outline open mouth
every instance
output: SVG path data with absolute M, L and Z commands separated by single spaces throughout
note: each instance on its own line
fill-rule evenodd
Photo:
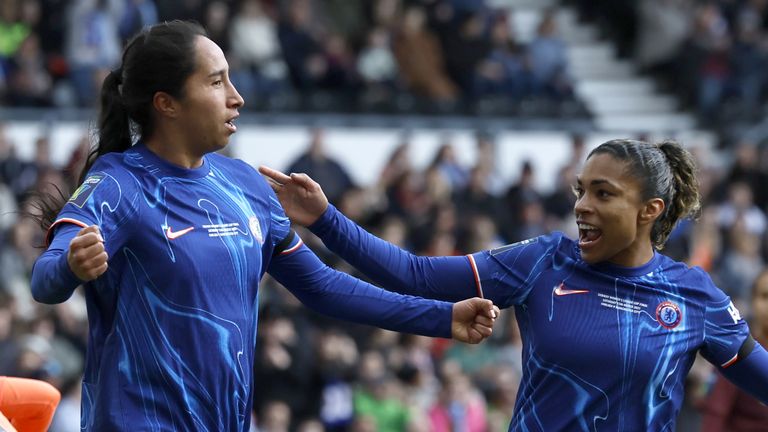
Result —
M 233 133 L 237 131 L 237 126 L 235 125 L 235 121 L 237 118 L 238 117 L 234 117 L 225 122 L 225 123 L 228 129 Z
M 578 223 L 579 239 L 579 246 L 583 248 L 585 247 L 589 247 L 596 243 L 600 239 L 602 235 L 602 231 L 598 228 L 592 225 L 581 222 Z

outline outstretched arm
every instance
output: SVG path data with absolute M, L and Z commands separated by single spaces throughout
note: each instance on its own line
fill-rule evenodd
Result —
M 720 367 L 720 372 L 728 379 L 741 389 L 750 394 L 759 400 L 764 404 L 768 404 L 768 352 L 759 344 L 755 343 L 753 347 L 746 357 L 742 358 L 735 363 L 727 367 Z
M 391 330 L 435 337 L 450 337 L 468 343 L 478 343 L 490 335 L 499 309 L 488 300 L 473 298 L 454 304 L 392 293 L 378 288 L 340 272 L 334 270 L 324 264 L 304 245 L 297 244 L 274 258 L 269 269 L 270 274 L 293 293 L 303 303 L 315 311 L 337 318 L 372 325 Z
M 294 174 L 288 175 L 266 167 L 260 167 L 259 171 L 266 176 L 277 195 L 285 212 L 294 223 L 307 226 L 323 241 L 328 248 L 382 286 L 405 294 L 450 301 L 456 301 L 475 296 L 484 296 L 476 280 L 476 274 L 470 257 L 419 257 L 397 247 L 369 233 L 347 218 L 328 203 L 319 185 L 305 174 Z

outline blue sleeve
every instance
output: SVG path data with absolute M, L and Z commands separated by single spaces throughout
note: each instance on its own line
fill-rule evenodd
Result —
M 561 243 L 570 241 L 562 233 L 556 232 L 551 234 L 540 236 L 490 250 L 480 252 L 470 255 L 476 275 L 478 285 L 487 298 L 492 299 L 495 304 L 502 308 L 523 304 L 542 273 L 555 267 L 556 254 L 561 252 Z
M 65 204 L 46 235 L 46 241 L 50 243 L 52 234 L 60 224 L 74 224 L 83 227 L 97 225 L 104 240 L 106 251 L 110 257 L 114 255 L 131 235 L 134 220 L 141 217 L 139 203 L 143 198 L 136 184 L 137 180 L 124 170 L 117 170 L 104 160 L 107 156 L 103 156 L 96 161 L 94 168 Z
M 302 242 L 297 235 L 293 243 L 272 259 L 268 272 L 290 291 L 303 303 L 317 312 L 336 318 L 379 327 L 395 331 L 410 333 L 433 337 L 451 338 L 452 304 L 388 292 L 326 266 Z
M 704 317 L 704 341 L 701 351 L 702 356 L 715 366 L 726 368 L 740 361 L 747 353 L 742 352 L 742 348 L 745 342 L 751 339 L 748 326 L 729 297 L 717 288 L 714 285 L 708 276 L 702 275 L 700 284 L 708 284 L 712 296 L 706 307 Z
M 755 344 L 753 350 L 744 358 L 730 366 L 725 368 L 720 368 L 720 372 L 733 383 L 744 391 L 750 394 L 759 400 L 764 404 L 768 404 L 768 353 L 760 344 Z
M 36 261 L 33 267 L 31 279 L 31 287 L 33 298 L 40 303 L 54 304 L 66 301 L 77 287 L 82 283 L 71 270 L 67 261 L 67 252 L 69 244 L 82 227 L 70 223 L 66 223 L 59 226 L 49 247 Z
M 333 206 L 329 204 L 328 209 L 309 229 L 318 236 L 331 251 L 338 255 L 378 284 L 390 290 L 406 294 L 449 301 L 458 301 L 483 294 L 478 291 L 469 256 L 436 257 L 419 257 L 399 248 L 369 233 L 347 218 Z

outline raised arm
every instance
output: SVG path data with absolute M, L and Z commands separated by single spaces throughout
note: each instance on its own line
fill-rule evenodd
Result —
M 260 167 L 259 171 L 266 176 L 277 195 L 284 210 L 294 223 L 309 227 L 313 233 L 319 236 L 328 248 L 382 286 L 401 293 L 442 300 L 455 301 L 482 295 L 470 257 L 465 256 L 437 257 L 419 257 L 399 248 L 369 233 L 350 220 L 329 204 L 319 185 L 304 174 L 293 174 L 289 176 L 267 167 Z
M 294 245 L 272 259 L 268 272 L 285 286 L 303 303 L 315 311 L 337 318 L 397 331 L 435 337 L 451 337 L 467 343 L 478 343 L 490 335 L 498 310 L 489 300 L 474 298 L 454 304 L 388 292 L 330 268 L 321 262 L 297 237 Z

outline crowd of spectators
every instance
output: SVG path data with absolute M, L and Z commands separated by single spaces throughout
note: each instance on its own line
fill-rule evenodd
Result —
M 313 110 L 345 112 L 502 113 L 521 112 L 521 106 L 541 115 L 584 115 L 573 96 L 563 40 L 559 37 L 553 11 L 543 13 L 535 37 L 523 44 L 516 40 L 509 7 L 488 7 L 484 1 L 439 0 L 313 1 L 309 0 L 4 0 L 0 9 L 0 101 L 11 106 L 93 107 L 98 96 L 98 86 L 108 71 L 119 63 L 120 51 L 131 35 L 146 25 L 170 19 L 192 19 L 204 25 L 212 39 L 223 49 L 230 63 L 232 79 L 246 100 L 246 108 L 274 111 Z
M 260 318 L 257 347 L 254 431 L 502 431 L 508 427 L 522 370 L 520 336 L 512 310 L 505 310 L 491 340 L 477 346 L 395 333 L 336 321 L 313 314 L 268 276 L 260 288 Z M 283 170 L 300 170 L 321 181 L 330 199 L 347 215 L 386 240 L 422 255 L 463 254 L 491 248 L 558 229 L 576 236 L 572 207 L 574 198 L 570 188 L 587 151 L 584 137 L 574 136 L 570 160 L 559 169 L 556 185 L 552 190 L 540 190 L 535 165 L 522 160 L 519 178 L 508 184 L 499 182 L 497 148 L 492 135 L 477 133 L 476 162 L 470 167 L 458 161 L 448 134 L 428 167 L 413 167 L 407 133 L 381 168 L 376 184 L 355 184 L 344 165 L 349 162 L 328 157 L 322 130 L 309 130 L 307 151 Z M 37 140 L 34 160 L 22 161 L 0 126 L 0 280 L 0 375 L 40 378 L 55 384 L 64 394 L 51 431 L 58 432 L 78 431 L 80 384 L 87 333 L 87 318 L 81 288 L 67 302 L 52 306 L 35 303 L 30 296 L 29 275 L 44 234 L 24 212 L 34 212 L 34 193 L 73 188 L 88 140 L 84 137 L 64 167 L 51 165 L 46 135 Z M 664 253 L 704 268 L 735 301 L 745 316 L 750 316 L 750 286 L 768 261 L 767 222 L 768 144 L 743 142 L 727 163 L 704 147 L 692 147 L 701 167 L 700 180 L 705 203 L 699 223 L 683 223 L 673 233 Z M 690 376 L 690 390 L 678 431 L 696 431 L 700 414 L 696 408 L 713 382 L 713 369 L 705 362 L 697 362 Z M 355 274 L 354 269 L 328 252 L 312 234 L 300 229 L 300 234 L 327 264 Z
M 765 119 L 768 114 L 768 74 L 764 73 L 768 65 L 768 0 L 567 0 L 568 3 L 575 4 L 585 19 L 596 22 L 618 46 L 620 55 L 634 59 L 642 70 L 659 78 L 667 90 L 677 95 L 686 107 L 695 108 L 704 125 L 725 126 L 732 123 L 754 123 Z

